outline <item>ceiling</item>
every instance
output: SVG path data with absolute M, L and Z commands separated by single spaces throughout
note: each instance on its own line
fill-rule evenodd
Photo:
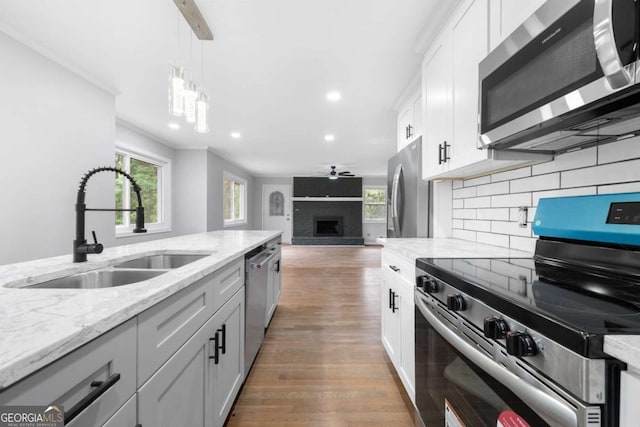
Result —
M 336 165 L 339 171 L 347 169 L 359 176 L 386 175 L 386 160 L 396 151 L 396 112 L 392 108 L 404 90 L 419 71 L 421 56 L 415 49 L 418 40 L 437 15 L 437 0 L 196 0 L 214 35 L 214 41 L 200 42 L 194 37 L 172 0 L 1 0 L 0 5 L 0 28 L 62 64 L 116 94 L 116 113 L 119 118 L 175 147 L 207 147 L 256 176 L 291 176 L 314 175 Z M 187 69 L 193 69 L 196 82 L 204 86 L 210 100 L 210 134 L 198 134 L 181 119 L 170 116 L 167 110 L 167 83 L 169 66 L 179 58 Z M 343 98 L 337 103 L 327 102 L 326 95 L 329 90 L 338 90 Z M 169 122 L 178 122 L 182 128 L 174 131 L 168 127 Z M 328 142 L 323 139 L 326 134 L 335 134 L 335 141 Z M 241 139 L 231 139 L 230 132 L 240 132 Z

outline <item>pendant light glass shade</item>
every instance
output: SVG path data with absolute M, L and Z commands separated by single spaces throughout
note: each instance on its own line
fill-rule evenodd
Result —
M 195 130 L 200 133 L 209 133 L 208 120 L 208 100 L 206 95 L 202 92 L 201 92 L 196 102 L 196 121 Z
M 175 116 L 182 116 L 184 113 L 184 77 L 183 68 L 179 66 L 174 66 L 171 70 L 169 78 L 169 113 Z
M 189 81 L 186 86 L 184 93 L 184 112 L 187 123 L 196 123 L 196 101 L 198 96 L 196 86 L 193 81 Z

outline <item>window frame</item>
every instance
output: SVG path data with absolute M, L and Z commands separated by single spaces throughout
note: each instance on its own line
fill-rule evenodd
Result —
M 248 224 L 247 198 L 248 188 L 247 180 L 227 171 L 223 171 L 222 189 L 223 223 L 224 227 L 232 227 Z M 234 184 L 240 184 L 242 187 L 241 201 L 240 199 L 241 210 L 243 215 L 241 219 L 224 219 L 224 202 L 225 204 L 224 184 L 225 180 L 229 180 Z M 232 199 L 231 203 L 232 213 L 232 217 L 235 217 L 235 203 L 233 203 L 235 199 L 235 185 L 232 185 Z
M 383 185 L 363 185 L 362 201 L 363 205 L 362 210 L 362 217 L 363 223 L 386 223 L 387 219 L 387 197 L 386 190 L 387 192 L 387 187 Z M 366 205 L 384 205 L 384 218 L 372 219 L 366 219 Z M 385 202 L 375 202 L 367 203 L 366 198 L 366 192 L 368 189 L 377 190 L 384 190 L 385 196 Z
M 131 158 L 148 163 L 154 164 L 157 168 L 158 172 L 158 213 L 159 221 L 154 223 L 145 222 L 145 227 L 148 233 L 133 233 L 136 224 L 130 224 L 115 225 L 115 238 L 135 236 L 142 236 L 146 234 L 161 233 L 172 231 L 171 218 L 171 189 L 172 175 L 171 160 L 162 156 L 122 143 L 116 143 L 114 153 L 114 157 L 118 154 L 125 156 L 125 171 L 129 172 L 129 163 Z M 132 193 L 129 185 L 124 185 L 123 192 L 123 208 L 129 208 Z M 123 219 L 128 217 L 127 212 L 123 212 Z M 125 183 L 129 182 L 125 177 Z

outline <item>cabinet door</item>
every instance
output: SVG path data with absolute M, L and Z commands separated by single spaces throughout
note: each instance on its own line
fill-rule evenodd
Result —
M 453 142 L 450 154 L 450 169 L 456 169 L 486 159 L 488 150 L 478 150 L 478 96 L 479 80 L 478 67 L 480 62 L 488 53 L 487 33 L 488 29 L 488 0 L 474 0 L 467 3 L 454 22 L 452 29 L 453 75 Z
M 491 0 L 490 15 L 490 50 L 492 50 L 501 43 L 519 26 L 543 4 L 547 0 L 530 0 L 526 1 L 518 0 Z
M 210 361 L 209 387 L 213 394 L 213 408 L 212 421 L 214 427 L 223 426 L 244 379 L 244 313 L 245 291 L 243 287 L 212 317 L 214 328 L 217 335 L 219 348 L 217 358 Z
M 137 421 L 137 398 L 135 394 L 131 399 L 112 416 L 102 427 L 134 427 L 138 425 L 136 419 Z
M 279 281 L 279 264 L 280 260 L 278 256 L 268 263 L 267 292 L 267 300 L 265 314 L 265 329 L 269 324 L 277 306 L 279 295 L 279 284 L 275 282 Z
M 410 139 L 408 133 L 408 126 L 412 125 L 413 115 L 412 106 L 409 105 L 404 108 L 400 112 L 398 116 L 398 151 L 402 149 L 409 143 Z
M 433 176 L 442 173 L 448 169 L 448 163 L 441 161 L 440 150 L 444 143 L 451 144 L 452 135 L 451 130 L 452 124 L 451 89 L 452 85 L 450 37 L 450 33 L 446 31 L 434 42 L 434 46 L 423 63 L 422 74 L 422 82 L 425 111 L 424 112 L 423 150 L 422 169 L 423 179 L 428 179 Z
M 211 397 L 208 380 L 209 372 L 210 340 L 214 335 L 215 331 L 214 324 L 215 319 L 212 317 L 161 367 L 152 376 L 138 391 L 138 421 L 143 426 L 166 427 L 212 427 L 211 404 Z
M 401 363 L 401 325 L 398 302 L 399 297 L 396 289 L 393 284 L 394 279 L 391 275 L 392 272 L 383 268 L 383 277 L 381 293 L 381 308 L 382 312 L 381 319 L 382 343 L 397 371 Z
M 403 383 L 411 400 L 415 402 L 415 314 L 413 288 L 413 283 L 405 283 L 399 290 L 400 295 L 399 302 L 400 309 L 401 337 L 401 363 L 400 376 Z
M 411 140 L 412 141 L 419 137 L 423 134 L 423 105 L 421 92 L 417 94 L 412 103 L 413 114 L 413 118 Z

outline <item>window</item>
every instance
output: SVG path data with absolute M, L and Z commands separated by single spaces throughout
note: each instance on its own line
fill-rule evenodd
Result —
M 363 214 L 363 220 L 366 222 L 373 222 L 386 221 L 386 187 L 364 187 L 363 195 L 364 193 L 363 201 L 364 205 Z
M 224 221 L 225 226 L 240 224 L 243 224 L 247 222 L 246 211 L 246 181 L 240 179 L 228 173 L 224 173 L 223 186 L 223 199 Z
M 145 209 L 145 227 L 149 232 L 170 231 L 170 212 L 164 201 L 169 199 L 170 165 L 169 160 L 141 154 L 118 146 L 115 155 L 115 163 L 116 167 L 130 174 L 136 181 L 141 189 L 142 204 Z M 128 179 L 116 173 L 115 182 L 115 206 L 119 209 L 135 209 L 138 205 L 136 194 Z M 136 212 L 116 212 L 115 219 L 116 235 L 129 235 L 135 226 Z

